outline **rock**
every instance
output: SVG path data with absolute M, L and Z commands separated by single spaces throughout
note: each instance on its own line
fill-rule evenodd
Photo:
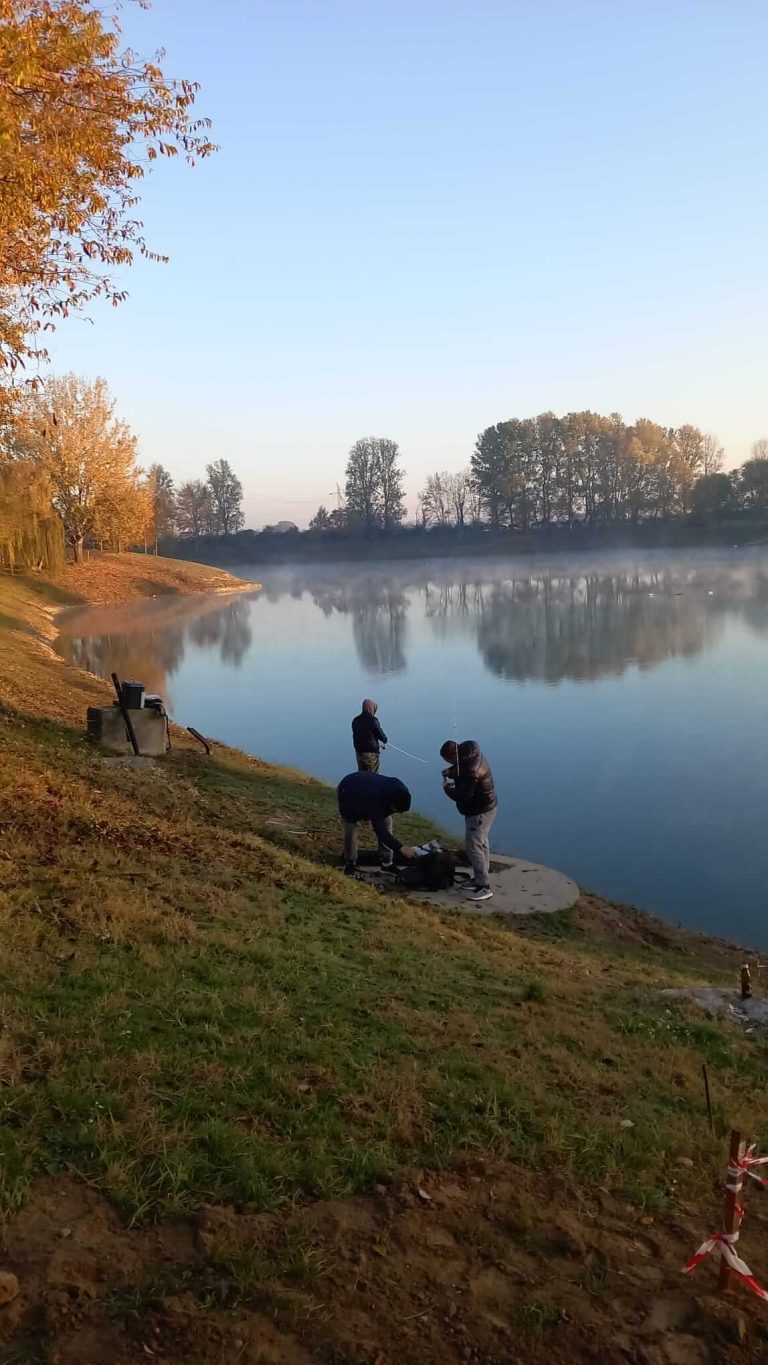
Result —
M 676 1162 L 677 1165 L 684 1168 L 690 1169 L 694 1168 L 695 1162 L 690 1158 L 684 1156 L 678 1158 Z
M 11 1302 L 18 1296 L 19 1290 L 19 1283 L 16 1275 L 11 1272 L 0 1272 L 0 1304 L 6 1304 Z

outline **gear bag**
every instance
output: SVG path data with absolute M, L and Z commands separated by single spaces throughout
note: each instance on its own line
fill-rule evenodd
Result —
M 417 858 L 398 870 L 398 880 L 407 888 L 416 890 L 435 891 L 447 890 L 455 884 L 456 859 L 453 853 L 441 849 L 431 851 Z

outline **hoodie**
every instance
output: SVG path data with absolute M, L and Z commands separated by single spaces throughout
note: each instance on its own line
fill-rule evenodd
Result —
M 361 713 L 353 719 L 352 724 L 353 743 L 356 753 L 379 753 L 381 744 L 387 744 L 387 737 L 376 717 L 378 707 L 376 702 L 366 698 L 362 704 Z

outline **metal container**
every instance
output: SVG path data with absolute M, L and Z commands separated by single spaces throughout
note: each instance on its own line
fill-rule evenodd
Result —
M 144 683 L 136 681 L 122 681 L 121 686 L 122 694 L 125 706 L 129 710 L 138 710 L 142 708 L 143 704 Z

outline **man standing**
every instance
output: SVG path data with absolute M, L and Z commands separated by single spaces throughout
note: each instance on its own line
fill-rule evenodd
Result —
M 343 824 L 345 873 L 352 876 L 356 870 L 358 851 L 358 824 L 365 822 L 370 823 L 378 839 L 381 868 L 392 867 L 396 855 L 408 858 L 414 856 L 412 847 L 405 847 L 393 834 L 392 813 L 406 813 L 411 807 L 411 795 L 407 787 L 398 779 L 371 772 L 359 771 L 348 775 L 338 784 L 337 793 L 339 813 Z
M 378 773 L 380 765 L 380 746 L 388 744 L 387 738 L 376 716 L 378 704 L 370 699 L 365 699 L 362 703 L 361 713 L 352 720 L 353 742 L 359 771 Z
M 467 893 L 468 900 L 483 901 L 493 897 L 489 882 L 490 854 L 489 836 L 497 811 L 497 800 L 492 772 L 476 741 L 465 741 L 457 745 L 455 741 L 447 741 L 440 750 L 441 756 L 451 765 L 443 771 L 445 793 L 456 805 L 458 810 L 465 818 L 465 847 L 472 866 L 474 877 L 473 884 Z

